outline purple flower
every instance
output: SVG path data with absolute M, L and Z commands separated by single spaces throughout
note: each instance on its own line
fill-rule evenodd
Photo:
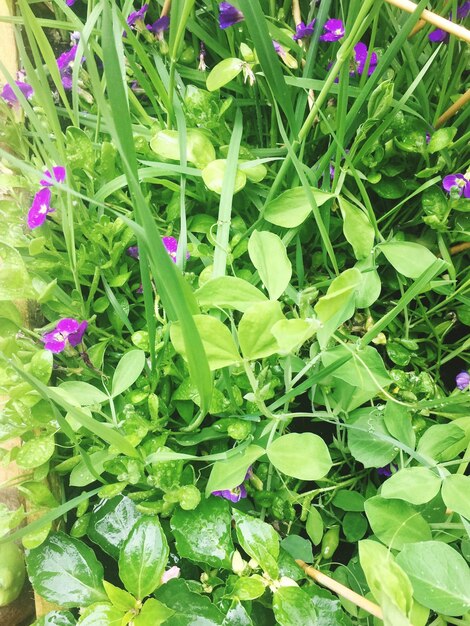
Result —
M 72 90 L 72 78 L 73 64 L 75 60 L 77 51 L 77 44 L 75 44 L 67 51 L 60 55 L 57 59 L 57 64 L 60 74 L 62 82 L 64 89 L 68 90 Z
M 14 106 L 18 103 L 18 99 L 10 84 L 5 84 L 2 91 L 0 95 L 10 106 Z M 18 88 L 28 100 L 32 98 L 34 92 L 32 87 L 28 84 L 24 82 L 20 81 L 15 81 L 15 83 Z
M 445 176 L 442 182 L 442 186 L 444 190 L 450 193 L 452 189 L 456 187 L 458 190 L 458 195 L 460 196 L 464 195 L 465 198 L 470 198 L 470 180 L 462 174 L 458 173 L 456 174 Z
M 237 23 L 241 22 L 245 19 L 243 13 L 238 9 L 229 3 L 227 2 L 221 2 L 219 5 L 219 26 L 222 30 L 232 26 Z
M 173 261 L 176 263 L 176 259 L 178 246 L 178 241 L 172 236 L 162 237 L 162 242 L 165 248 Z M 187 253 L 185 258 L 189 259 L 190 255 Z
M 458 389 L 463 390 L 467 389 L 470 385 L 470 376 L 469 372 L 465 371 L 463 371 L 456 375 L 456 385 Z
M 39 184 L 43 187 L 49 187 L 54 184 L 54 179 L 57 183 L 61 183 L 65 181 L 66 173 L 65 168 L 61 166 L 57 166 L 52 168 L 52 174 L 48 169 L 44 173 L 45 178 L 41 180 Z
M 144 4 L 139 10 L 134 12 L 130 13 L 127 19 L 127 23 L 129 26 L 133 26 L 137 20 L 143 20 L 147 11 L 149 5 L 148 4 Z
M 439 43 L 447 39 L 448 39 L 449 36 L 447 32 L 441 29 L 436 29 L 430 32 L 428 36 L 429 40 L 434 43 Z
M 296 41 L 309 37 L 313 34 L 314 26 L 316 19 L 313 19 L 310 23 L 306 24 L 302 22 L 299 23 L 296 28 L 296 32 L 293 38 Z
M 45 344 L 44 348 L 58 354 L 66 348 L 67 342 L 74 347 L 78 345 L 82 340 L 84 334 L 88 326 L 87 321 L 80 322 L 72 318 L 64 318 L 57 323 L 56 328 L 52 331 L 43 335 L 42 339 Z
M 77 0 L 66 0 L 66 5 L 70 7 L 74 5 L 76 1 Z
M 273 46 L 277 54 L 282 58 L 283 58 L 286 56 L 286 52 L 278 42 L 274 40 L 272 40 Z
M 223 490 L 213 491 L 212 495 L 224 498 L 231 501 L 235 503 L 240 501 L 240 499 L 247 497 L 246 487 L 242 484 L 230 490 Z
M 136 259 L 139 259 L 139 255 L 138 246 L 131 246 L 127 248 L 127 251 L 126 251 L 129 256 Z
M 368 55 L 368 49 L 365 43 L 359 41 L 354 47 L 354 69 L 350 72 L 350 76 L 354 76 L 356 73 L 360 75 L 364 72 L 366 62 Z M 373 52 L 371 53 L 368 71 L 368 77 L 372 74 L 376 68 L 378 59 L 377 58 L 377 53 Z
M 470 1 L 465 1 L 457 10 L 457 19 L 465 19 L 470 12 Z
M 428 145 L 431 139 L 431 137 L 430 133 L 426 133 L 425 136 L 426 145 L 427 143 Z
M 339 40 L 344 36 L 345 32 L 344 26 L 342 21 L 338 19 L 330 19 L 325 23 L 324 28 L 325 34 L 320 36 L 320 40 L 323 41 L 333 42 Z
M 168 30 L 170 22 L 170 18 L 167 16 L 163 16 L 158 19 L 151 25 L 147 25 L 147 30 L 152 32 L 158 37 L 162 33 L 167 30 Z
M 28 213 L 27 222 L 30 229 L 36 228 L 42 225 L 46 220 L 48 214 L 54 212 L 55 209 L 51 208 L 50 204 L 51 196 L 51 190 L 48 188 L 44 188 L 37 192 Z
M 392 474 L 392 469 L 393 467 L 395 471 L 399 468 L 396 464 L 392 463 L 393 464 L 389 464 L 384 467 L 377 468 L 377 471 L 378 475 L 383 476 L 389 478 Z

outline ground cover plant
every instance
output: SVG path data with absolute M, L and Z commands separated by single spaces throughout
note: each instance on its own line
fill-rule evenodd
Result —
M 470 311 L 468 106 L 447 119 L 444 113 L 468 87 L 468 49 L 463 41 L 383 2 L 363 1 L 238 0 L 235 4 L 188 0 L 148 3 L 70 0 L 44 4 L 18 0 L 15 28 L 22 69 L 3 89 L 0 100 L 2 175 L 0 259 L 1 389 L 5 399 L 0 424 L 1 441 L 21 437 L 22 443 L 3 455 L 2 463 L 16 462 L 23 474 L 17 482 L 28 510 L 0 507 L 0 605 L 17 596 L 26 576 L 15 540 L 23 542 L 28 577 L 36 593 L 58 607 L 36 621 L 35 625 L 339 625 L 384 623 L 390 625 L 467 624 L 470 605 L 469 394 Z M 439 2 L 433 9 L 461 24 L 470 10 L 469 3 Z M 28 315 L 17 301 L 28 299 Z

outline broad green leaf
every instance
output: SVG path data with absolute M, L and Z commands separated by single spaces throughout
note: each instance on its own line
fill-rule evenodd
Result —
M 211 370 L 213 370 L 232 365 L 241 361 L 241 357 L 238 352 L 236 345 L 229 329 L 219 320 L 214 317 L 207 315 L 195 315 L 193 318 L 200 335 L 209 364 Z M 171 340 L 176 351 L 186 357 L 186 347 L 184 343 L 179 322 L 171 324 L 170 333 Z
M 286 354 L 296 351 L 309 339 L 316 333 L 321 324 L 315 319 L 294 319 L 284 319 L 275 323 L 271 330 L 278 344 L 280 354 Z
M 109 450 L 100 450 L 89 455 L 89 461 L 95 472 L 94 475 L 89 469 L 82 459 L 77 465 L 75 465 L 70 474 L 69 485 L 76 487 L 83 487 L 95 481 L 97 475 L 100 476 L 104 471 L 106 461 L 114 457 L 115 455 L 110 454 Z
M 127 611 L 136 608 L 137 602 L 136 598 L 126 591 L 104 580 L 103 583 L 106 593 L 112 605 L 121 611 Z
M 346 239 L 352 246 L 356 259 L 366 259 L 370 254 L 373 248 L 375 235 L 374 230 L 367 215 L 359 208 L 340 196 L 338 200 L 343 220 L 343 232 Z
M 331 468 L 332 464 L 331 458 L 327 446 L 321 437 L 312 433 L 291 433 L 282 436 L 274 440 L 267 449 L 267 454 L 269 459 L 276 469 L 285 474 L 292 477 L 307 481 L 320 479 L 326 476 Z
M 341 489 L 336 491 L 335 495 L 332 501 L 333 505 L 345 511 L 356 512 L 360 512 L 364 510 L 364 505 L 365 499 L 363 495 L 356 491 L 349 491 L 345 489 Z
M 332 334 L 343 322 L 347 320 L 354 314 L 356 293 L 360 286 L 362 280 L 361 273 L 354 267 L 343 272 L 333 280 L 324 296 L 320 297 L 314 308 L 316 314 L 323 327 L 318 331 L 317 335 L 321 346 L 324 347 Z
M 457 127 L 448 127 L 439 129 L 433 133 L 428 144 L 427 149 L 430 154 L 433 154 L 442 150 L 446 148 L 451 145 L 454 138 L 457 132 Z
M 302 626 L 318 626 L 317 615 L 315 608 L 308 595 L 300 588 L 296 586 L 281 587 L 274 592 L 273 597 L 273 609 L 276 621 L 280 626 L 298 626 L 302 623 Z
M 49 612 L 38 619 L 31 626 L 76 626 L 76 620 L 70 611 L 63 611 L 55 610 Z
M 381 496 L 385 498 L 394 498 L 404 500 L 412 504 L 417 505 L 423 504 L 433 499 L 439 491 L 441 486 L 441 479 L 435 472 L 425 467 L 411 467 L 402 469 L 397 472 L 387 479 L 382 486 Z
M 50 535 L 40 546 L 29 551 L 26 557 L 28 574 L 34 589 L 37 593 L 50 602 L 67 608 L 76 607 L 86 607 L 94 603 L 106 601 L 107 597 L 102 586 L 103 574 L 103 567 L 98 561 L 93 551 L 84 543 L 61 532 L 57 532 Z
M 376 302 L 380 295 L 381 291 L 381 281 L 378 273 L 375 267 L 375 263 L 371 254 L 371 257 L 357 262 L 354 267 L 360 271 L 362 276 L 362 281 L 358 288 L 356 295 L 356 307 L 361 309 L 370 307 Z
M 298 535 L 293 534 L 285 537 L 281 542 L 281 548 L 287 552 L 294 560 L 300 559 L 307 563 L 313 563 L 313 554 L 311 542 Z
M 117 396 L 126 391 L 133 385 L 140 375 L 145 365 L 145 353 L 141 350 L 132 350 L 123 355 L 118 364 L 114 373 L 112 381 L 112 388 L 111 393 L 113 397 Z
M 379 244 L 378 248 L 385 256 L 391 265 L 400 273 L 409 278 L 417 278 L 436 261 L 435 255 L 426 247 L 413 242 L 393 241 L 387 243 Z
M 134 626 L 159 626 L 171 617 L 175 612 L 174 610 L 169 608 L 159 601 L 153 598 L 149 598 L 145 602 L 139 614 L 133 619 Z
M 256 518 L 237 510 L 233 509 L 233 514 L 236 525 L 236 532 L 239 543 L 245 552 L 257 562 L 261 567 L 265 571 L 273 578 L 277 578 L 278 574 L 278 566 L 277 561 L 279 554 L 279 539 L 278 535 L 272 526 Z
M 188 129 L 186 137 L 186 156 L 188 161 L 193 163 L 199 168 L 203 168 L 216 159 L 216 155 L 213 145 L 207 137 L 202 131 L 195 129 Z M 150 142 L 150 146 L 157 155 L 162 158 L 180 162 L 180 138 L 179 131 L 175 130 L 160 130 L 154 136 Z
M 310 539 L 315 546 L 319 545 L 323 536 L 324 528 L 324 524 L 321 515 L 315 506 L 311 505 L 308 514 L 306 522 L 306 531 Z
M 413 588 L 407 575 L 396 562 L 390 551 L 378 542 L 370 540 L 359 541 L 359 559 L 370 589 L 378 603 L 383 606 L 385 596 L 394 604 L 405 618 L 410 615 L 413 603 Z M 389 626 L 396 626 L 389 620 L 383 620 Z
M 237 600 L 233 600 L 231 606 L 227 612 L 222 626 L 254 626 L 253 622 L 243 604 Z
M 54 435 L 43 435 L 45 436 L 35 437 L 25 442 L 19 450 L 16 458 L 16 462 L 19 467 L 26 469 L 33 469 L 45 463 L 51 458 L 54 453 L 55 447 Z
M 233 550 L 231 535 L 231 518 L 228 503 L 220 497 L 212 496 L 201 502 L 196 509 L 188 511 L 179 509 L 172 515 L 171 526 L 175 537 L 177 551 L 181 557 L 189 559 L 197 563 L 202 562 L 214 567 L 230 569 L 231 557 Z
M 222 626 L 224 621 L 224 617 L 220 610 L 212 603 L 208 597 L 190 589 L 186 581 L 179 579 L 172 579 L 158 589 L 155 594 L 156 598 L 166 606 L 175 612 L 167 622 L 168 626 Z
M 388 79 L 381 82 L 370 95 L 367 105 L 368 117 L 370 119 L 379 119 L 383 118 L 390 108 L 393 101 L 394 83 L 389 79 Z
M 88 607 L 82 612 L 76 625 L 83 626 L 121 626 L 124 618 L 124 613 L 110 604 L 108 603 L 97 603 Z
M 260 182 L 266 177 L 267 173 L 267 168 L 261 163 L 255 164 L 257 163 L 252 164 L 252 162 L 240 159 L 239 163 L 239 167 L 241 171 L 245 174 L 248 179 L 253 182 Z
M 218 90 L 226 84 L 230 82 L 239 75 L 243 68 L 245 62 L 237 58 L 226 58 L 214 66 L 207 77 L 206 84 L 208 91 L 212 92 Z
M 407 574 L 412 583 L 416 600 L 426 607 L 443 615 L 456 616 L 464 615 L 470 608 L 470 572 L 467 564 L 460 554 L 449 545 L 436 541 L 426 541 L 406 545 L 396 558 L 398 564 Z
M 228 597 L 236 599 L 240 601 L 250 601 L 262 596 L 266 589 L 267 580 L 258 575 L 254 575 L 249 577 L 245 576 L 237 578 L 233 586 L 229 587 L 228 593 Z
M 342 530 L 348 542 L 355 543 L 364 537 L 368 529 L 368 521 L 362 513 L 356 512 L 348 511 L 342 519 Z
M 15 248 L 0 242 L 0 300 L 12 300 L 23 299 L 33 295 L 31 284 L 31 280 L 24 262 L 19 252 Z
M 202 177 L 205 184 L 210 190 L 220 195 L 222 194 L 223 184 L 226 169 L 227 161 L 226 159 L 216 159 L 208 164 L 202 171 Z M 235 180 L 233 192 L 235 194 L 244 188 L 246 184 L 246 174 L 237 168 L 235 176 Z
M 16 600 L 22 592 L 26 576 L 26 570 L 24 562 L 24 558 L 22 550 L 13 541 L 0 545 L 0 608 L 10 604 Z M 5 614 L 2 609 L 3 617 Z
M 69 402 L 75 403 L 79 406 L 88 406 L 103 403 L 109 401 L 109 397 L 102 391 L 90 384 L 82 381 L 65 381 L 58 386 L 57 389 Z
M 388 401 L 385 406 L 384 415 L 384 422 L 387 429 L 391 435 L 399 441 L 414 449 L 415 446 L 416 436 L 412 426 L 412 422 L 410 413 L 407 408 L 392 401 Z
M 244 480 L 248 469 L 253 463 L 256 460 L 265 453 L 265 449 L 255 445 L 250 445 L 242 451 L 239 455 L 233 456 L 224 461 L 218 461 L 214 463 L 208 481 L 206 488 L 206 498 L 214 491 L 231 489 L 241 484 Z
M 286 248 L 281 239 L 276 234 L 266 231 L 262 231 L 254 230 L 248 242 L 248 250 L 251 261 L 258 272 L 261 280 L 268 292 L 271 300 L 277 300 L 285 290 L 288 285 L 292 275 L 292 267 L 287 255 Z
M 92 174 L 95 161 L 94 151 L 92 141 L 84 131 L 77 127 L 69 126 L 66 130 L 67 154 L 67 165 L 72 169 L 86 170 Z
M 267 204 L 263 217 L 267 221 L 273 224 L 287 228 L 294 228 L 302 224 L 311 213 L 311 205 L 303 186 L 292 189 L 289 189 Z M 315 188 L 311 188 L 312 193 L 316 202 L 319 207 L 334 196 L 319 190 Z
M 351 626 L 352 622 L 342 608 L 340 599 L 325 588 L 320 587 L 315 584 L 311 584 L 302 588 L 308 595 L 317 612 L 317 626 Z
M 161 579 L 168 561 L 169 549 L 165 534 L 157 517 L 143 516 L 134 525 L 128 537 L 121 546 L 119 557 L 119 575 L 127 590 L 141 600 L 153 592 L 161 583 Z
M 141 516 L 136 507 L 133 501 L 126 497 L 117 496 L 108 500 L 104 500 L 94 508 L 90 520 L 87 531 L 89 538 L 108 554 L 117 559 L 119 555 L 120 548 L 129 535 L 132 528 Z
M 269 356 L 278 351 L 278 344 L 271 330 L 275 323 L 285 318 L 282 313 L 280 302 L 275 301 L 254 304 L 248 309 L 241 318 L 238 328 L 238 336 L 241 349 L 244 357 L 250 359 L 257 359 Z
M 417 447 L 417 451 L 423 455 L 431 458 L 437 462 L 442 462 L 454 459 L 456 455 L 466 448 L 468 443 L 469 438 L 465 431 L 456 424 L 451 423 L 445 424 L 436 424 L 428 428 L 419 441 Z
M 402 549 L 405 544 L 431 539 L 431 531 L 429 525 L 418 511 L 409 504 L 402 500 L 394 499 L 386 499 L 379 496 L 374 496 L 366 501 L 365 506 L 365 511 L 371 527 L 378 539 L 393 549 Z
M 351 414 L 351 426 L 348 430 L 348 446 L 353 457 L 367 468 L 372 467 L 383 467 L 392 461 L 396 456 L 398 452 L 393 443 L 383 439 L 381 435 L 387 438 L 391 437 L 385 427 L 383 417 L 378 410 L 373 408 L 365 409 L 359 409 Z
M 461 474 L 454 474 L 446 477 L 443 482 L 442 489 L 442 498 L 446 506 L 451 510 L 461 515 L 470 520 L 470 476 L 466 476 Z
M 221 276 L 210 280 L 201 287 L 195 293 L 196 299 L 201 306 L 209 308 L 218 307 L 237 310 L 243 312 L 255 303 L 263 302 L 267 300 L 266 296 L 258 289 L 245 280 L 236 277 L 228 276 Z

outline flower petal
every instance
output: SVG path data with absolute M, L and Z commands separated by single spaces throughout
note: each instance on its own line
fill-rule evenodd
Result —
M 73 318 L 64 318 L 58 322 L 56 326 L 56 331 L 60 332 L 66 336 L 73 333 L 77 332 L 80 326 L 80 322 Z
M 80 323 L 78 328 L 76 332 L 71 333 L 68 337 L 68 342 L 69 340 L 70 345 L 74 347 L 81 343 L 84 334 L 88 326 L 88 321 L 84 321 Z
M 64 167 L 60 166 L 52 167 L 52 173 L 48 169 L 44 173 L 44 179 L 41 180 L 39 184 L 44 187 L 48 187 L 54 184 L 54 180 L 59 183 L 65 182 L 66 172 Z
M 221 2 L 219 5 L 219 26 L 221 29 L 225 29 L 231 26 L 244 20 L 245 19 L 243 13 L 238 9 L 229 3 L 227 2 Z
M 44 188 L 37 192 L 28 213 L 27 219 L 28 227 L 32 229 L 39 227 L 45 222 L 48 214 L 55 210 L 50 207 L 51 191 L 49 188 Z

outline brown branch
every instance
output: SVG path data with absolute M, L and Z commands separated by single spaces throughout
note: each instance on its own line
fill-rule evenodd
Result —
M 441 126 L 461 109 L 470 101 L 470 88 L 466 93 L 459 97 L 457 101 L 442 114 L 438 119 L 435 125 L 436 130 Z
M 325 587 L 352 602 L 359 607 L 383 621 L 383 615 L 380 607 L 366 598 L 358 594 L 342 584 L 311 566 L 309 566 L 301 560 L 296 560 L 297 564 L 303 569 L 306 574 Z
M 161 17 L 168 15 L 168 12 L 169 14 L 171 4 L 171 0 L 165 0 L 161 13 Z
M 301 22 L 302 20 L 300 6 L 299 0 L 292 0 L 292 13 L 295 26 L 298 26 Z
M 450 247 L 450 254 L 453 256 L 470 249 L 470 242 L 464 242 Z

